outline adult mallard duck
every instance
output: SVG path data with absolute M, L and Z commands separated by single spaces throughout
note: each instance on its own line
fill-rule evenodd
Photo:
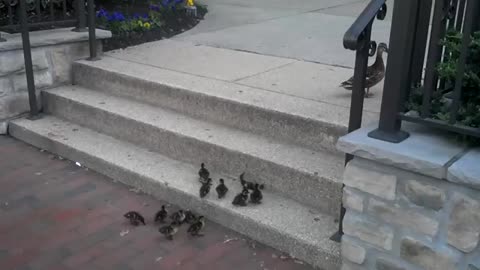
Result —
M 388 46 L 384 43 L 380 43 L 377 48 L 376 59 L 374 63 L 370 66 L 367 69 L 365 86 L 367 90 L 366 91 L 365 97 L 369 98 L 369 89 L 377 84 L 382 81 L 385 76 L 385 66 L 383 58 L 383 53 L 388 53 Z M 341 83 L 340 86 L 348 90 L 353 90 L 353 84 L 354 78 L 353 76 L 347 80 Z

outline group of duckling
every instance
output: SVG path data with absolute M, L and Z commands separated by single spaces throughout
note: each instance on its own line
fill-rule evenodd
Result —
M 260 204 L 263 198 L 263 195 L 261 191 L 264 187 L 264 185 L 247 181 L 244 179 L 245 173 L 243 173 L 239 176 L 242 187 L 242 192 L 238 193 L 233 199 L 232 204 L 236 206 L 247 206 L 248 200 L 250 197 L 250 202 L 254 204 Z M 201 198 L 203 198 L 209 194 L 212 184 L 212 180 L 210 177 L 210 173 L 203 162 L 200 169 L 198 173 L 201 185 L 199 193 Z M 225 183 L 224 179 L 220 178 L 219 183 L 215 189 L 217 193 L 219 199 L 224 198 L 229 190 Z
M 196 216 L 192 211 L 180 209 L 169 216 L 168 210 L 165 205 L 162 205 L 160 210 L 155 214 L 154 223 L 165 223 L 168 216 L 171 220 L 170 224 L 159 228 L 159 232 L 164 235 L 167 239 L 172 240 L 174 235 L 178 232 L 180 226 L 185 223 L 190 225 L 187 231 L 189 233 L 193 236 L 202 236 L 201 232 L 205 226 L 205 220 L 204 216 Z M 238 193 L 233 199 L 232 204 L 236 206 L 247 206 L 248 202 L 255 204 L 261 204 L 263 197 L 261 190 L 264 190 L 264 185 L 247 181 L 244 179 L 245 173 L 242 173 L 239 178 L 242 188 L 242 192 Z M 203 198 L 208 195 L 213 182 L 210 177 L 210 173 L 206 168 L 203 162 L 198 173 L 201 185 L 200 190 L 200 197 Z M 132 225 L 137 226 L 141 224 L 146 225 L 145 219 L 138 211 L 130 211 L 123 215 L 128 219 Z M 219 183 L 215 189 L 219 199 L 224 198 L 229 190 L 225 183 L 224 179 L 220 178 Z
M 204 236 L 200 233 L 205 226 L 205 220 L 204 216 L 196 216 L 192 211 L 188 210 L 184 210 L 180 209 L 169 216 L 168 211 L 165 205 L 162 205 L 161 209 L 156 214 L 154 218 L 154 223 L 165 223 L 167 218 L 170 217 L 171 223 L 168 225 L 163 226 L 159 228 L 159 232 L 165 236 L 169 240 L 173 240 L 173 236 L 178 232 L 180 226 L 185 223 L 190 225 L 187 231 L 189 233 L 193 236 Z M 146 225 L 144 217 L 139 213 L 135 211 L 129 211 L 123 216 L 128 219 L 132 225 L 137 226 L 141 224 Z

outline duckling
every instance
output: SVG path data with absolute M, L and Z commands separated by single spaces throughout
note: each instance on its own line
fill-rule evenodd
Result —
M 220 184 L 216 187 L 216 191 L 218 195 L 219 200 L 220 199 L 224 197 L 228 191 L 228 189 L 224 182 L 224 179 L 220 178 Z
M 240 182 L 243 188 L 244 187 L 245 187 L 250 190 L 254 190 L 255 188 L 255 183 L 247 181 L 244 178 L 245 172 L 243 172 L 240 176 Z M 259 187 L 262 191 L 264 189 L 264 185 L 263 184 L 259 185 Z
M 154 221 L 157 222 L 164 223 L 165 218 L 168 216 L 168 212 L 165 205 L 162 205 L 161 208 L 161 210 L 156 213 Z
M 210 178 L 208 178 L 207 182 L 203 183 L 200 189 L 200 197 L 203 198 L 209 193 L 211 185 L 212 185 L 212 179 Z
M 199 217 L 196 222 L 195 222 L 188 228 L 188 232 L 193 236 L 204 236 L 199 232 L 204 228 L 205 224 L 205 220 L 204 216 L 199 216 Z
M 367 88 L 365 96 L 366 98 L 370 97 L 369 89 L 377 84 L 382 81 L 385 76 L 385 66 L 383 58 L 383 53 L 388 53 L 388 46 L 384 43 L 379 43 L 377 50 L 377 54 L 375 62 L 367 68 L 366 77 L 365 87 Z M 347 80 L 339 85 L 347 90 L 353 90 L 354 78 L 353 76 Z
M 203 183 L 207 181 L 208 181 L 208 180 L 210 173 L 205 167 L 205 164 L 203 163 L 201 163 L 201 167 L 198 173 L 198 174 L 200 178 L 200 182 Z
M 173 236 L 178 232 L 178 224 L 177 224 L 174 222 L 173 221 L 170 225 L 164 226 L 159 228 L 159 232 L 163 234 L 169 240 L 173 240 Z
M 255 184 L 255 188 L 253 192 L 250 195 L 250 202 L 254 203 L 255 204 L 260 204 L 262 199 L 263 199 L 263 195 L 259 188 L 259 184 Z
M 233 205 L 240 206 L 247 206 L 248 195 L 249 193 L 248 189 L 245 187 L 244 187 L 241 193 L 237 194 L 232 202 Z
M 185 213 L 185 222 L 189 224 L 190 224 L 194 223 L 197 219 L 194 213 L 190 210 L 186 210 Z
M 178 210 L 178 211 L 174 213 L 169 217 L 172 219 L 172 223 L 174 223 L 178 225 L 180 225 L 184 223 L 186 216 L 183 210 Z
M 128 219 L 132 225 L 137 226 L 141 223 L 140 222 L 144 225 L 146 225 L 144 217 L 139 213 L 135 211 L 130 211 L 125 214 L 124 213 L 124 217 Z

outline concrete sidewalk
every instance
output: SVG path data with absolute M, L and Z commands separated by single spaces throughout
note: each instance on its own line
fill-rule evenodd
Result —
M 205 19 L 195 28 L 174 38 L 176 39 L 215 47 L 252 52 L 260 54 L 289 58 L 345 67 L 353 67 L 354 61 L 354 52 L 345 50 L 342 45 L 343 35 L 368 3 L 368 0 L 300 0 L 296 1 L 280 0 L 255 1 L 251 0 L 204 0 L 199 1 L 208 5 L 209 11 Z M 388 43 L 389 37 L 391 15 L 393 8 L 393 0 L 387 2 L 388 9 L 386 21 L 375 21 L 372 36 L 375 41 Z

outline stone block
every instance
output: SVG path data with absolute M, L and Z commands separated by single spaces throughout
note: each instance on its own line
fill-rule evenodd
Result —
M 22 72 L 25 70 L 23 51 L 21 50 L 13 50 L 15 51 L 0 52 L 0 76 Z M 32 58 L 33 70 L 40 70 L 47 69 L 49 66 L 47 57 L 46 53 L 44 49 L 37 49 L 32 51 Z
M 358 264 L 363 264 L 365 260 L 366 256 L 366 249 L 360 245 L 356 243 L 350 238 L 348 236 L 344 236 L 342 239 L 341 246 L 341 250 L 342 258 L 349 260 L 351 262 Z
M 348 187 L 352 187 L 388 200 L 392 200 L 396 198 L 395 197 L 397 178 L 395 175 L 387 174 L 377 171 L 371 168 L 366 168 L 358 166 L 355 161 L 351 161 L 353 162 L 348 163 L 345 169 L 343 178 L 344 184 Z
M 453 255 L 448 252 L 443 252 L 436 250 L 424 243 L 418 240 L 408 237 L 401 240 L 400 254 L 401 258 L 411 263 L 419 266 L 426 270 L 449 270 L 458 269 L 456 265 L 456 259 Z
M 56 83 L 66 83 L 71 82 L 71 76 L 72 64 L 70 55 L 68 53 L 67 47 L 63 46 L 59 46 L 58 48 L 52 48 L 49 53 L 50 53 L 50 57 L 52 61 L 53 79 Z M 70 45 L 74 47 L 74 44 Z
M 377 200 L 371 197 L 369 200 L 368 212 L 372 215 L 376 216 L 383 220 L 384 222 L 401 226 L 426 234 L 430 236 L 434 236 L 437 233 L 439 225 L 438 221 L 424 215 L 412 208 L 404 208 L 396 204 L 390 204 Z
M 346 235 L 359 238 L 361 240 L 378 247 L 387 250 L 392 250 L 392 245 L 394 233 L 392 228 L 367 219 L 354 214 L 350 211 L 347 211 L 344 220 L 343 228 Z
M 8 121 L 6 120 L 0 120 L 0 135 L 4 135 L 7 134 L 8 128 Z
M 408 270 L 399 263 L 385 258 L 378 258 L 376 262 L 376 270 Z
M 0 97 L 4 96 L 13 91 L 13 88 L 12 83 L 9 77 L 7 76 L 3 77 L 0 77 Z
M 453 197 L 454 203 L 449 222 L 448 227 L 447 240 L 449 244 L 464 252 L 468 253 L 473 251 L 478 246 L 480 234 L 480 201 L 471 198 L 462 193 L 456 192 Z
M 343 260 L 341 270 L 367 270 L 367 267 L 365 266 L 358 265 L 344 261 Z
M 357 211 L 362 212 L 364 207 L 364 199 L 362 195 L 347 187 L 345 187 L 343 191 L 343 206 L 348 209 L 352 209 Z
M 440 210 L 443 206 L 445 202 L 446 196 L 445 191 L 437 187 L 430 185 L 424 184 L 414 180 L 411 180 L 406 183 L 404 192 L 408 199 L 413 203 L 420 206 L 430 208 L 434 210 Z
M 39 71 L 34 73 L 34 79 L 36 90 L 37 90 L 48 87 L 53 85 L 53 80 L 51 72 L 48 70 L 42 70 L 44 71 Z M 13 82 L 14 88 L 16 92 L 23 91 L 27 91 L 27 84 L 26 75 L 25 73 L 21 73 L 13 76 Z

